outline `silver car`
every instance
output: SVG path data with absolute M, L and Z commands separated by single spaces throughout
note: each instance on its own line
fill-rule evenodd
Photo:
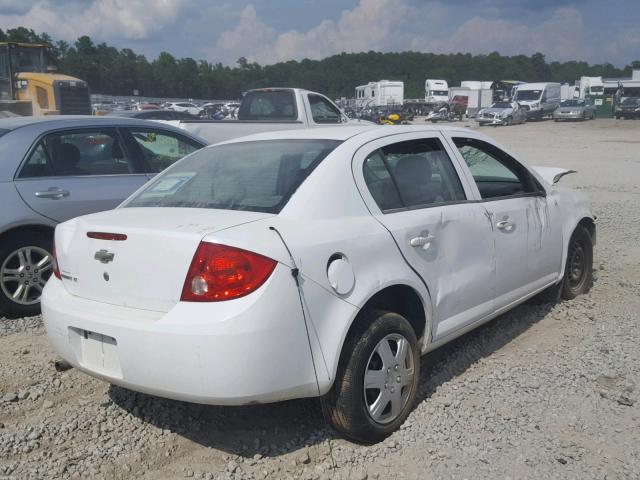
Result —
M 52 235 L 56 224 L 78 216 L 114 208 L 157 173 L 185 155 L 203 147 L 206 142 L 177 128 L 151 121 L 114 117 L 14 117 L 0 120 L 0 203 L 3 207 L 0 211 L 0 316 L 25 316 L 38 314 L 41 291 L 52 272 Z
M 511 102 L 501 101 L 493 104 L 488 108 L 483 109 L 479 111 L 476 120 L 480 126 L 487 125 L 491 125 L 495 126 L 500 125 L 504 125 L 508 126 L 514 124 L 519 124 L 527 122 L 527 110 L 521 106 L 516 102 Z
M 582 99 L 570 99 L 568 100 L 563 100 L 553 114 L 554 121 L 567 120 L 580 120 L 595 119 L 595 106 Z

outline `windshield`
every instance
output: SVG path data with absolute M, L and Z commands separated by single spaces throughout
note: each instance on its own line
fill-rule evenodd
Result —
M 640 104 L 640 98 L 628 97 L 629 98 L 625 98 L 622 102 L 622 104 L 627 105 L 631 105 Z
M 602 86 L 591 86 L 590 89 L 591 92 L 594 93 L 601 93 L 604 91 L 604 87 Z
M 560 106 L 565 107 L 571 107 L 582 106 L 585 104 L 584 101 L 580 100 L 565 100 L 560 103 Z
M 448 96 L 448 91 L 446 90 L 431 90 L 430 93 L 431 96 Z
M 507 102 L 495 102 L 491 107 L 491 108 L 504 109 L 508 108 L 512 108 L 512 107 L 511 103 Z
M 518 90 L 515 95 L 515 100 L 518 101 L 524 100 L 528 101 L 541 99 L 542 90 L 538 89 L 539 90 Z
M 315 140 L 272 140 L 236 143 L 206 148 L 186 157 L 160 175 L 144 190 L 129 201 L 125 207 L 175 207 L 204 208 L 279 213 L 299 186 L 325 157 L 342 142 L 334 140 Z
M 42 73 L 46 72 L 47 64 L 45 50 L 41 48 L 17 47 L 12 49 L 11 50 L 11 61 L 12 69 L 16 72 L 37 72 Z

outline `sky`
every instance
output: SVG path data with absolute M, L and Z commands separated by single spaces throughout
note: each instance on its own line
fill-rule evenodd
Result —
M 609 62 L 619 67 L 640 59 L 640 0 L 304 0 L 0 0 L 0 29 L 22 26 L 49 33 L 54 39 L 72 42 L 81 35 L 88 35 L 96 42 L 105 42 L 119 48 L 128 48 L 154 59 L 163 50 L 177 57 L 190 57 L 233 65 L 240 56 L 262 64 L 306 58 L 317 59 L 343 52 L 378 51 L 415 51 L 441 53 L 489 53 L 495 51 L 505 55 L 543 53 L 551 61 L 583 60 L 593 63 Z

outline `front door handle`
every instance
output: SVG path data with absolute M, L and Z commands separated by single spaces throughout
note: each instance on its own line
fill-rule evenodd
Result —
M 57 187 L 52 187 L 45 191 L 39 191 L 35 192 L 35 196 L 39 198 L 58 199 L 69 196 L 70 192 L 66 190 L 61 189 Z
M 434 236 L 430 234 L 426 234 L 425 236 L 420 236 L 410 239 L 410 246 L 415 247 L 419 247 L 428 248 L 434 238 Z
M 497 228 L 505 231 L 509 232 L 513 230 L 515 226 L 515 224 L 514 224 L 508 220 L 505 219 L 496 223 Z

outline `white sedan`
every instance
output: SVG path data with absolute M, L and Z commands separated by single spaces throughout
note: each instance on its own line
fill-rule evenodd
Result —
M 373 126 L 271 132 L 212 146 L 191 154 L 162 173 L 115 210 L 81 217 L 59 225 L 55 231 L 56 271 L 43 292 L 42 307 L 47 333 L 57 352 L 76 368 L 114 384 L 159 396 L 199 403 L 237 405 L 319 396 L 330 423 L 348 438 L 362 442 L 378 442 L 399 427 L 411 411 L 418 386 L 420 356 L 542 292 L 553 298 L 572 298 L 590 289 L 595 225 L 588 201 L 581 193 L 556 185 L 566 169 L 527 167 L 487 137 L 467 129 L 415 126 Z

